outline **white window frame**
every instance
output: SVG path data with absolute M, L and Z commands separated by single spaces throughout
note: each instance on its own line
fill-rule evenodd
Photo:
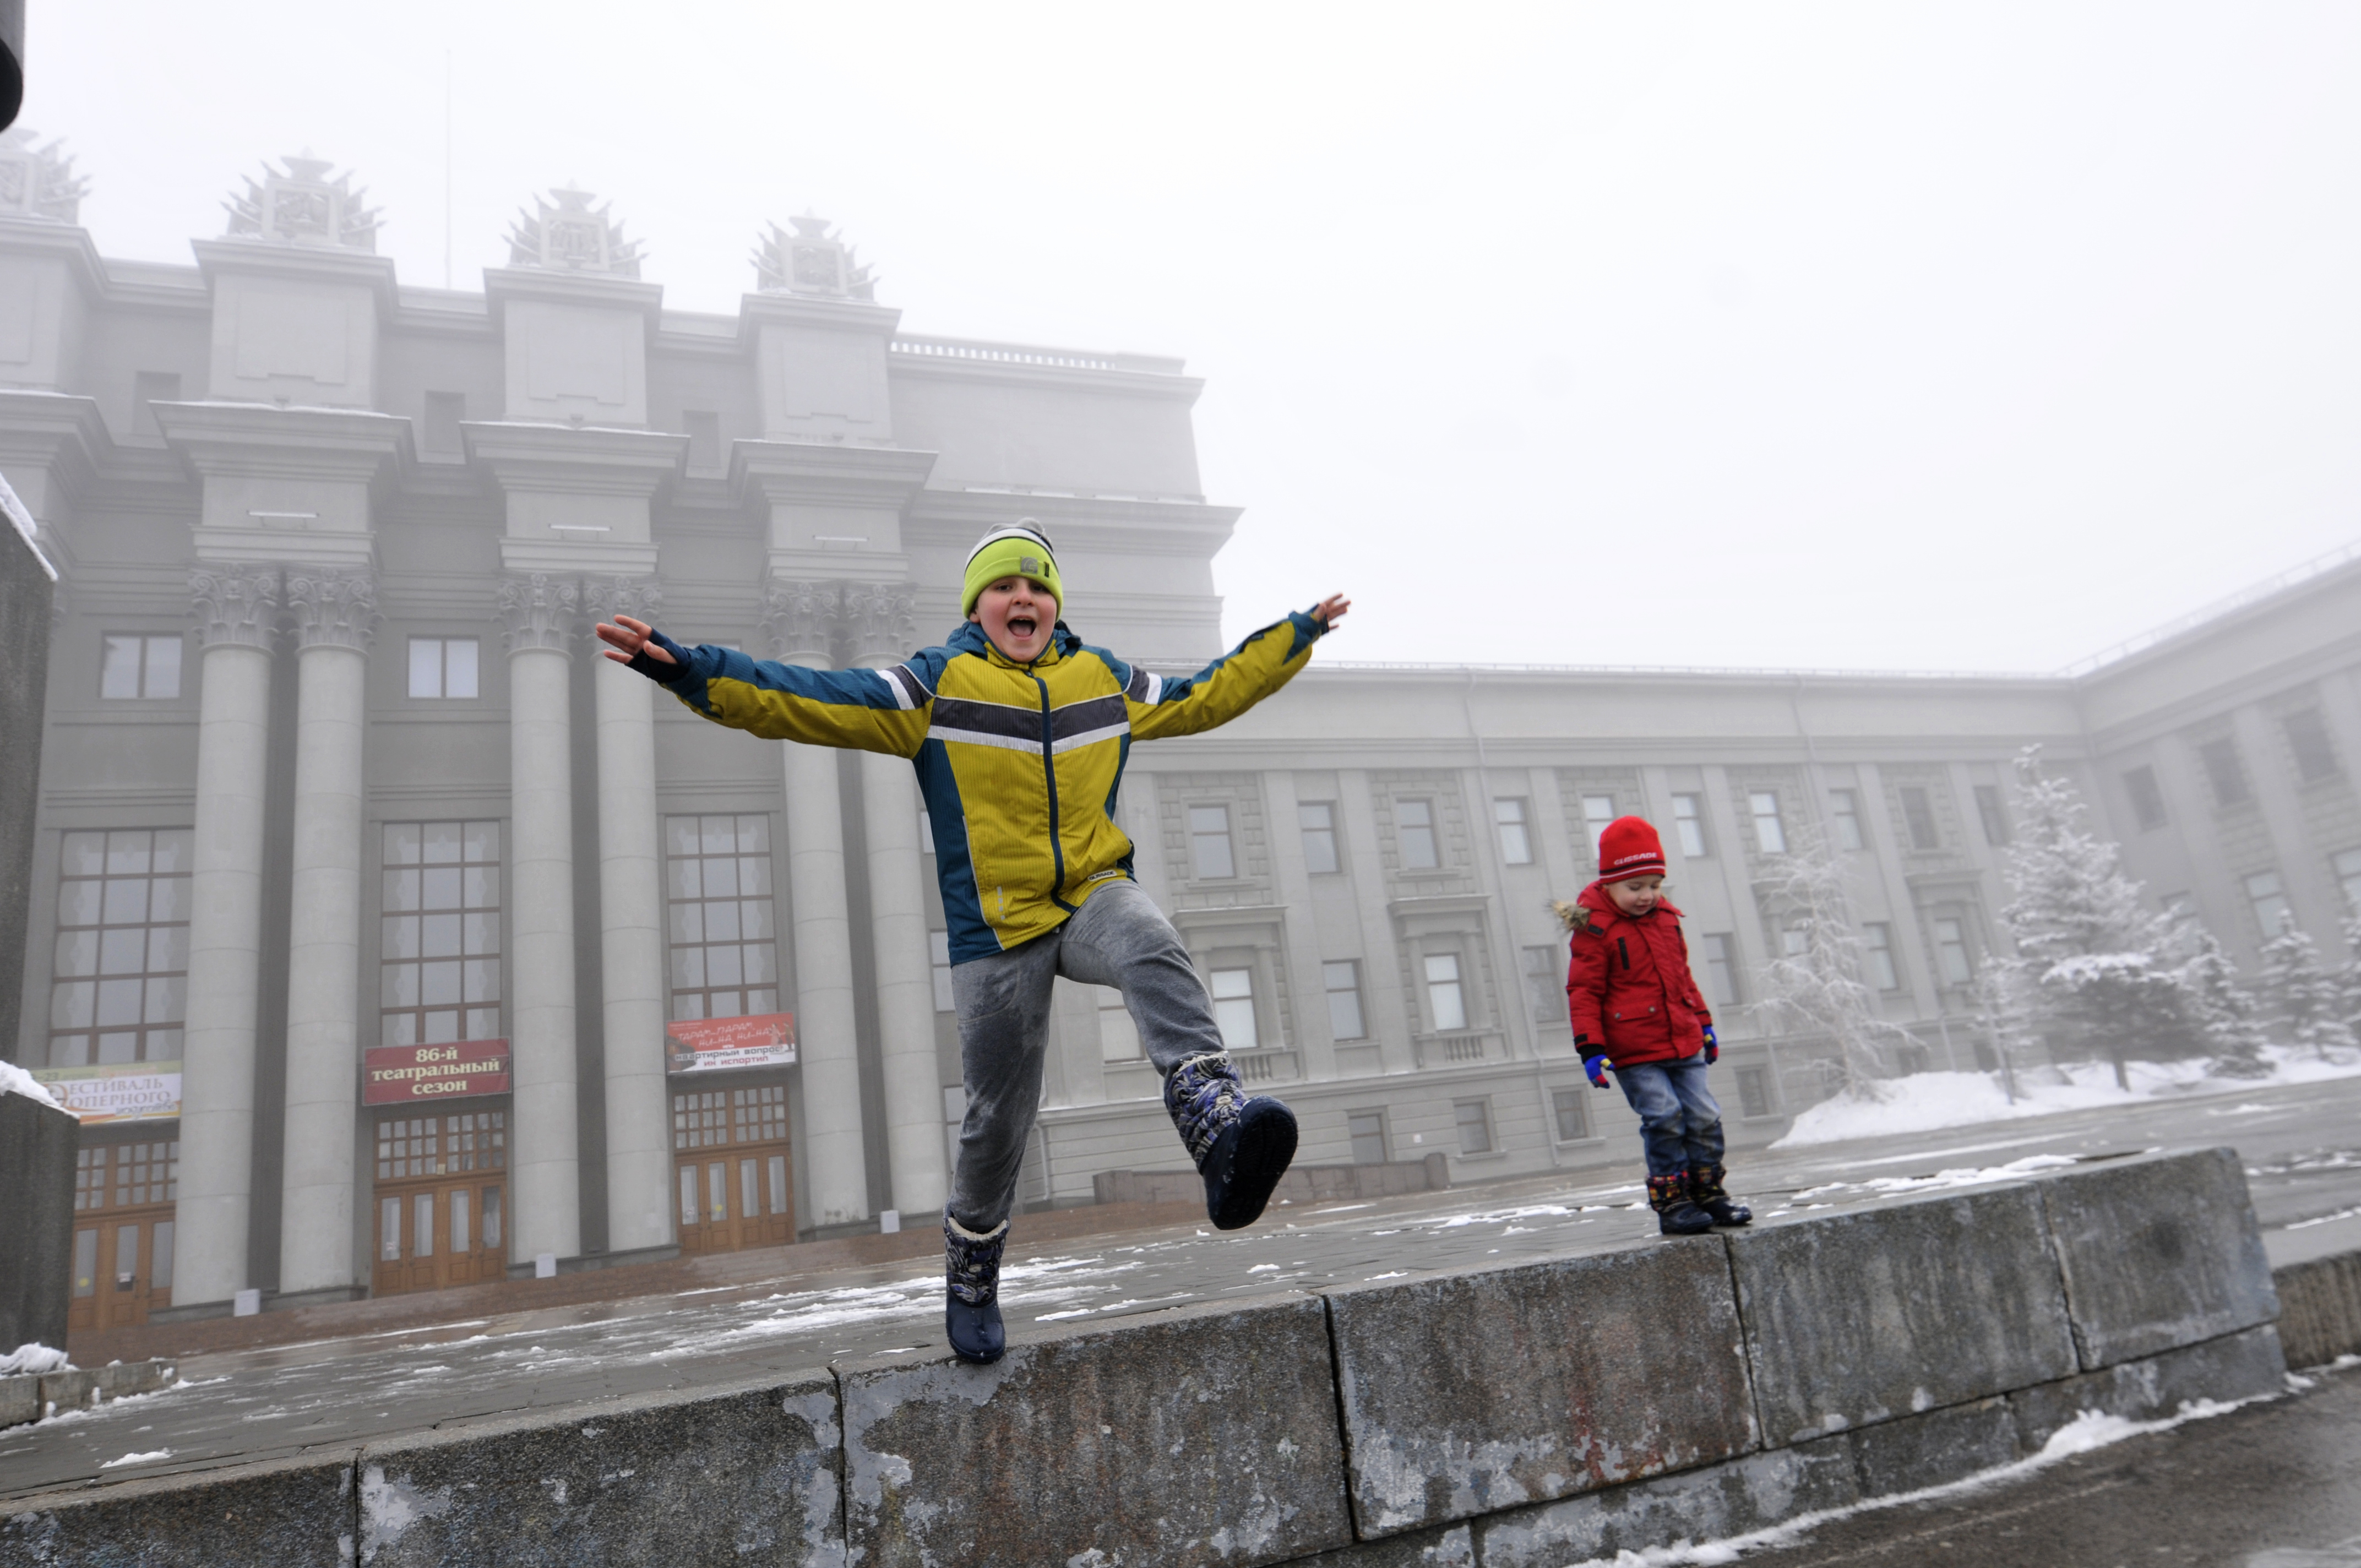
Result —
M 185 665 L 185 638 L 180 633 L 109 632 L 103 635 L 100 696 L 104 700 L 171 700 L 181 696 Z M 118 662 L 118 654 L 128 656 L 129 690 L 109 689 L 119 685 L 125 668 Z
M 1256 1015 L 1254 973 L 1252 967 L 1241 965 L 1212 970 L 1207 980 L 1215 1019 L 1226 1050 L 1235 1055 L 1260 1049 L 1258 1024 Z
M 1523 797 L 1494 797 L 1492 804 L 1494 818 L 1498 831 L 1502 860 L 1507 865 L 1526 865 L 1533 863 L 1533 857 L 1528 824 L 1527 800 Z
M 2268 941 L 2294 927 L 2293 911 L 2285 891 L 2285 884 L 2275 869 L 2246 875 L 2241 883 L 2256 917 L 2264 941 Z
M 1304 801 L 1298 804 L 1299 826 L 1307 872 L 1312 875 L 1339 874 L 1344 869 L 1337 832 L 1335 803 L 1328 801 Z M 1323 864 L 1313 851 L 1314 842 L 1322 842 L 1326 863 Z M 1313 818 L 1315 812 L 1320 818 L 1316 823 Z
M 1673 797 L 1676 835 L 1684 857 L 1689 859 L 1706 858 L 1708 853 L 1704 820 L 1703 797 L 1697 793 L 1675 793 Z
M 1427 797 L 1408 797 L 1396 802 L 1397 833 L 1404 870 L 1416 872 L 1441 869 L 1440 842 L 1435 822 L 1434 801 Z M 1413 846 L 1422 846 L 1422 854 L 1413 854 Z
M 1898 992 L 1902 987 L 1893 948 L 1891 925 L 1884 922 L 1868 922 L 1863 925 L 1863 954 L 1872 989 L 1882 992 Z
M 1235 880 L 1238 872 L 1229 806 L 1226 803 L 1191 803 L 1186 807 L 1190 849 L 1190 866 L 1191 880 L 1202 882 Z M 1208 870 L 1208 854 L 1217 848 L 1223 868 L 1218 870 Z M 1217 815 L 1219 828 L 1202 826 L 1204 820 Z
M 1849 851 L 1863 850 L 1865 842 L 1859 809 L 1859 793 L 1855 788 L 1842 787 L 1830 789 L 1831 819 L 1835 827 L 1835 838 L 1839 849 Z
M 1598 865 L 1600 858 L 1600 840 L 1604 830 L 1617 817 L 1614 796 L 1610 794 L 1585 794 L 1580 798 L 1592 863 Z
M 408 640 L 407 694 L 414 700 L 474 700 L 481 696 L 481 662 L 480 639 L 474 637 L 412 637 Z M 458 670 L 454 670 L 453 651 L 463 647 L 466 651 Z
M 1763 855 L 1783 855 L 1788 852 L 1778 794 L 1774 789 L 1749 791 L 1749 806 L 1759 850 Z
M 1458 953 L 1453 952 L 1424 954 L 1422 968 L 1430 1028 L 1436 1033 L 1464 1032 L 1470 1027 L 1464 977 Z
M 1322 968 L 1323 992 L 1327 999 L 1328 1014 L 1333 1037 L 1339 1043 L 1367 1040 L 1368 1036 L 1367 1011 L 1361 991 L 1359 961 L 1355 959 L 1323 960 Z M 1342 1031 L 1338 1015 L 1339 998 L 1347 998 L 1352 1014 L 1353 1033 L 1348 1034 Z M 1348 983 L 1338 985 L 1339 970 Z

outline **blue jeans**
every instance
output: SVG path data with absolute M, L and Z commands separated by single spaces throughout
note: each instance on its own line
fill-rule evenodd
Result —
M 1612 1069 L 1626 1099 L 1640 1116 L 1648 1173 L 1653 1178 L 1720 1166 L 1725 1145 L 1719 1106 L 1707 1084 L 1707 1064 L 1702 1053 L 1682 1060 L 1647 1063 Z

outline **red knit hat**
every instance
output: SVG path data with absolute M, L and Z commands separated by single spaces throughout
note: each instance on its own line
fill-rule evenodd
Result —
M 1650 823 L 1635 815 L 1616 818 L 1602 830 L 1599 839 L 1600 883 L 1613 883 L 1642 876 L 1665 874 L 1665 862 L 1658 833 Z

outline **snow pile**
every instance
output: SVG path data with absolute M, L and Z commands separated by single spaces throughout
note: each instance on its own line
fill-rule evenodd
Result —
M 20 1345 L 15 1352 L 0 1356 L 0 1376 L 7 1376 L 46 1374 L 71 1369 L 71 1365 L 67 1353 L 35 1343 Z
M 2223 1080 L 2210 1077 L 2208 1059 L 2126 1063 L 2129 1091 L 2117 1087 L 2112 1064 L 2093 1061 L 2017 1072 L 2013 1102 L 2000 1073 L 1927 1072 L 1879 1082 L 1880 1099 L 1838 1095 L 1803 1111 L 1773 1149 L 1921 1132 L 2197 1094 L 2250 1093 L 2261 1087 L 2361 1076 L 2361 1058 L 2326 1061 L 2316 1054 L 2271 1046 L 2262 1052 L 2268 1074 L 2260 1079 Z
M 159 1462 L 171 1457 L 173 1451 L 168 1448 L 151 1451 L 132 1453 L 101 1464 L 98 1468 L 103 1471 L 127 1465 Z
M 13 1063 L 0 1060 L 0 1093 L 18 1093 L 41 1103 L 61 1110 L 66 1108 L 52 1094 L 46 1086 L 38 1081 L 29 1072 Z

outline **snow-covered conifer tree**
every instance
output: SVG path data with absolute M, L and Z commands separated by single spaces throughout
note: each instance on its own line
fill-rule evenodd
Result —
M 1838 1050 L 1833 1065 L 1839 1092 L 1867 1099 L 1882 1098 L 1881 1081 L 1891 1074 L 1885 1047 L 1909 1042 L 1909 1033 L 1878 1016 L 1875 995 L 1862 979 L 1862 938 L 1850 921 L 1843 890 L 1843 862 L 1816 828 L 1792 828 L 1788 853 L 1779 859 L 1764 891 L 1784 930 L 1791 934 L 1794 948 L 1768 965 L 1763 1009 L 1779 1027 L 1828 1036 Z
M 2119 1087 L 2129 1088 L 2126 1063 L 2135 1053 L 2160 1058 L 2202 1048 L 2196 1010 L 2178 967 L 2169 959 L 2173 936 L 2167 917 L 2144 906 L 2141 885 L 2121 871 L 2117 847 L 2086 829 L 2084 806 L 2071 781 L 2042 773 L 2038 747 L 2030 747 L 2015 759 L 2022 823 L 2004 865 L 2013 901 L 2001 914 L 2032 977 L 2037 1026 L 2053 1045 L 2100 1050 L 2113 1062 Z
M 2198 928 L 2194 954 L 2181 970 L 2199 1017 L 2200 1026 L 2213 1054 L 2210 1070 L 2217 1078 L 2261 1078 L 2271 1070 L 2261 1054 L 2268 1039 L 2257 1002 L 2240 981 L 2237 970 L 2224 948 L 2211 934 Z
M 2311 1050 L 2323 1059 L 2333 1059 L 2333 1053 L 2351 1051 L 2356 1047 L 2356 1035 L 2343 1016 L 2343 999 L 2336 981 L 2321 963 L 2310 936 L 2290 925 L 2263 946 L 2258 989 L 2272 1024 L 2295 1047 Z

